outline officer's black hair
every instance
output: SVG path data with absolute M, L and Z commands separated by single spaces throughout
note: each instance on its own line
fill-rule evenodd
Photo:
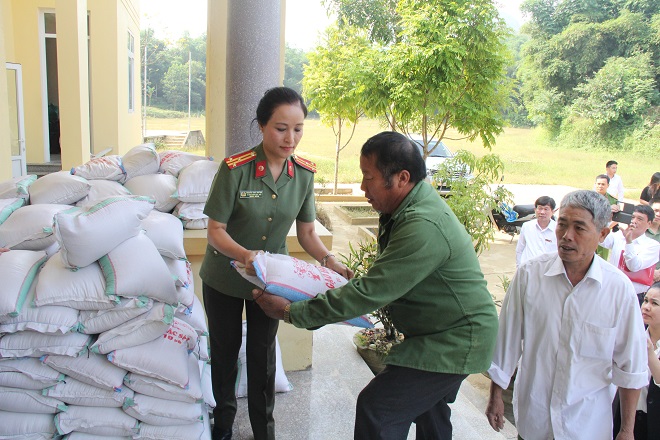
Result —
M 606 168 L 608 168 L 612 165 L 618 165 L 618 162 L 613 160 L 610 160 L 606 162 Z
M 636 205 L 633 210 L 633 212 L 635 212 L 643 214 L 647 217 L 648 221 L 653 221 L 655 217 L 655 213 L 652 208 L 648 205 L 644 205 L 640 204 L 641 205 Z
M 554 210 L 556 206 L 556 203 L 554 199 L 548 196 L 540 196 L 535 202 L 535 208 L 539 206 L 550 206 L 551 210 Z
M 366 141 L 361 150 L 361 155 L 365 157 L 375 156 L 376 160 L 376 166 L 387 183 L 387 187 L 391 186 L 393 176 L 401 171 L 406 170 L 410 173 L 410 181 L 414 184 L 422 180 L 426 177 L 426 168 L 425 163 L 416 145 L 409 139 L 405 136 L 397 132 L 385 131 L 373 136 Z
M 604 179 L 606 180 L 609 185 L 610 181 L 610 177 L 605 174 L 601 174 L 597 176 L 596 176 L 595 180 Z
M 303 99 L 299 93 L 292 89 L 287 87 L 274 87 L 266 91 L 259 102 L 256 112 L 256 116 L 253 121 L 257 121 L 260 126 L 265 126 L 271 118 L 273 113 L 278 106 L 285 104 L 299 104 L 306 118 L 308 111 Z

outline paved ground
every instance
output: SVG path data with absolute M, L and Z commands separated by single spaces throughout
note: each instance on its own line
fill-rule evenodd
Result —
M 373 376 L 356 352 L 352 343 L 353 328 L 339 325 L 330 325 L 316 331 L 314 337 L 313 368 L 307 371 L 289 372 L 288 377 L 295 389 L 288 393 L 278 395 L 275 412 L 277 438 L 287 440 L 331 440 L 352 438 L 355 401 L 360 390 Z M 452 405 L 454 430 L 454 439 L 461 440 L 490 439 L 516 439 L 517 433 L 512 423 L 507 423 L 502 433 L 495 433 L 488 424 L 484 414 L 488 394 L 489 380 L 479 373 L 468 377 L 462 386 L 456 403 Z M 503 299 L 504 293 L 501 280 L 503 276 L 512 277 L 515 271 L 515 247 L 518 239 L 497 231 L 494 243 L 479 258 L 490 292 L 498 299 Z M 360 239 L 359 227 L 348 224 L 335 212 L 334 207 L 337 203 L 321 202 L 321 206 L 328 214 L 332 223 L 333 241 L 333 253 L 346 255 L 349 251 L 349 243 L 357 243 Z M 540 195 L 549 195 L 559 203 L 562 197 L 575 188 L 555 186 L 505 185 L 513 193 L 515 202 L 521 204 L 533 203 Z M 237 419 L 234 431 L 234 439 L 247 440 L 252 438 L 248 420 L 246 399 L 240 399 Z M 350 185 L 353 194 L 364 196 L 357 185 Z M 415 439 L 414 428 L 408 438 Z

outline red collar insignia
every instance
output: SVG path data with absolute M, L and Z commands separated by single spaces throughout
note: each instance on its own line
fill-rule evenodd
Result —
M 265 160 L 257 162 L 255 172 L 255 178 L 262 178 L 266 176 L 266 168 L 267 162 Z
M 290 178 L 293 178 L 294 176 L 294 165 L 292 161 L 288 160 L 287 161 L 287 173 Z

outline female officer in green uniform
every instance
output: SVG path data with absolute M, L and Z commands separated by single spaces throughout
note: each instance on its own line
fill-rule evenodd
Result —
M 204 212 L 209 217 L 207 250 L 200 272 L 203 283 L 204 302 L 209 324 L 212 368 L 212 383 L 215 400 L 213 440 L 230 439 L 236 411 L 235 385 L 237 376 L 237 360 L 242 338 L 242 312 L 245 305 L 247 324 L 247 338 L 246 343 L 249 416 L 255 440 L 274 439 L 274 418 L 275 338 L 279 321 L 267 317 L 252 299 L 252 285 L 231 268 L 230 261 L 237 260 L 253 271 L 252 262 L 258 251 L 287 254 L 286 238 L 291 225 L 295 221 L 298 240 L 307 253 L 328 267 L 347 277 L 354 275 L 330 253 L 320 240 L 314 229 L 315 212 L 313 186 L 315 164 L 293 155 L 302 135 L 307 109 L 300 95 L 287 87 L 277 87 L 267 91 L 258 104 L 256 119 L 264 141 L 251 150 L 226 158 L 215 178 Z

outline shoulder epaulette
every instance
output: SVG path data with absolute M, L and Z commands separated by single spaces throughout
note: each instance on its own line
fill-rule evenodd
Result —
M 315 173 L 317 172 L 317 168 L 315 163 L 294 154 L 293 159 L 297 165 L 301 166 L 303 168 Z
M 233 155 L 224 159 L 229 169 L 233 169 L 240 166 L 248 163 L 252 161 L 257 157 L 257 153 L 253 150 L 249 150 L 244 152 Z

